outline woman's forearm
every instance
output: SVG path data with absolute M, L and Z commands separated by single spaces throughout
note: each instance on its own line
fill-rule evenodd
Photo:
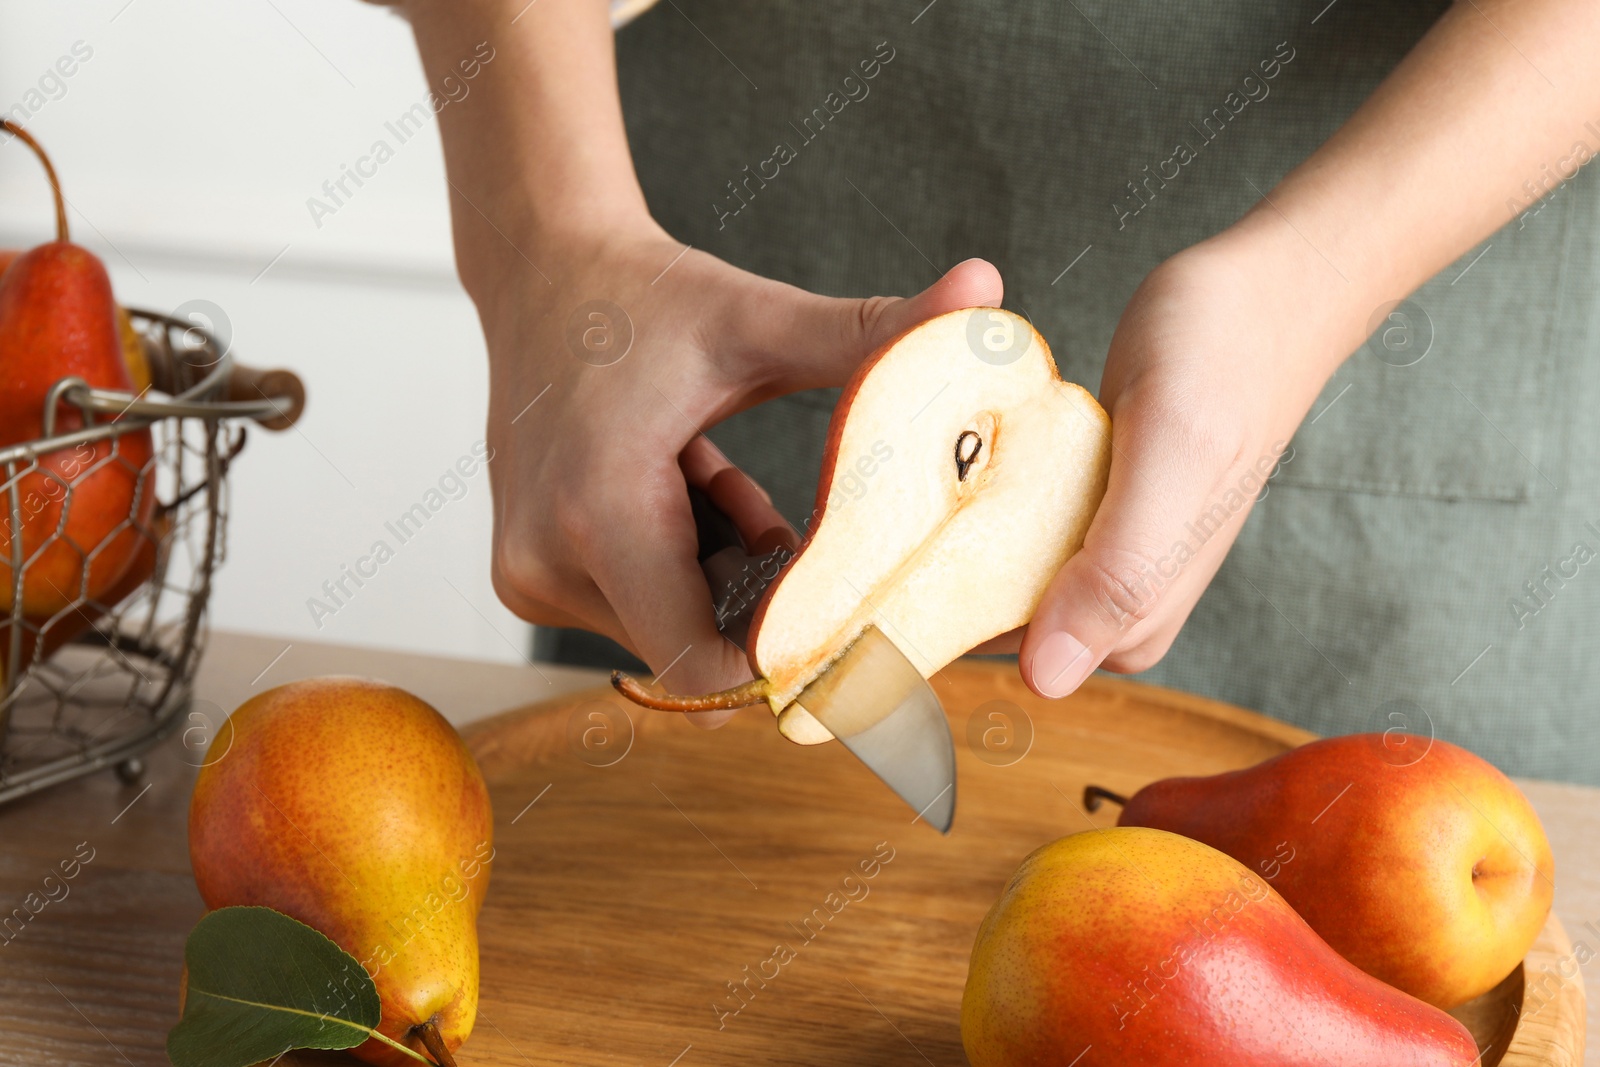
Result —
M 1591 0 L 1459 0 L 1350 120 L 1221 239 L 1245 241 L 1288 258 L 1331 307 L 1345 333 L 1328 373 L 1360 340 L 1373 310 L 1387 301 L 1398 300 L 1517 215 L 1518 209 L 1600 150 L 1600 5 Z
M 648 212 L 631 164 L 616 87 L 612 32 L 605 0 L 408 0 L 403 8 L 411 21 L 429 82 L 436 92 L 447 77 L 458 76 L 458 64 L 486 45 L 494 55 L 473 81 L 470 95 L 439 113 L 460 266 L 469 291 L 474 288 L 475 273 L 527 267 L 519 258 L 584 235 L 648 220 Z

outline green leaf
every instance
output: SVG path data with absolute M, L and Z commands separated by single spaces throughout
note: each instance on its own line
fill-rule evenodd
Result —
M 191 933 L 186 944 L 187 988 L 183 1018 L 168 1034 L 167 1051 L 174 1067 L 244 1067 L 273 1059 L 291 1048 L 342 1049 L 353 1047 L 372 1037 L 382 1015 L 375 984 L 358 961 L 317 930 L 266 907 L 228 907 L 206 914 Z

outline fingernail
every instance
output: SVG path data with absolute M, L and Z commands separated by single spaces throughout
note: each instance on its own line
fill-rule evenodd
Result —
M 713 730 L 721 727 L 735 716 L 740 709 L 726 709 L 709 711 L 684 713 L 683 717 L 689 720 L 694 725 L 705 730 Z
M 1063 697 L 1075 691 L 1094 669 L 1095 663 L 1087 647 L 1069 633 L 1058 631 L 1047 636 L 1033 656 L 1032 665 L 1032 678 L 1039 692 L 1048 697 L 1055 698 Z

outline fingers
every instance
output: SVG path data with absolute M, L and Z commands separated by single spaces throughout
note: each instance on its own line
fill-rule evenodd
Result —
M 730 467 L 718 473 L 708 485 L 707 491 L 714 505 L 732 519 L 749 555 L 761 555 L 785 544 L 792 549 L 798 547 L 799 537 L 766 495 L 744 471 Z
M 998 269 L 986 261 L 978 258 L 971 258 L 955 265 L 938 280 L 918 295 L 886 305 L 877 319 L 871 322 L 865 338 L 868 350 L 878 347 L 913 325 L 947 312 L 969 307 L 998 306 L 1003 299 L 1004 287 Z
M 745 472 L 734 465 L 703 435 L 699 435 L 687 445 L 680 457 L 680 464 L 689 483 L 705 490 L 715 506 L 732 521 L 750 556 L 762 556 L 783 545 L 792 552 L 798 549 L 798 537 L 788 523 L 773 506 L 769 495 Z M 693 713 L 690 720 L 701 726 L 712 727 L 720 725 L 733 716 L 734 710 Z
M 682 474 L 674 463 L 638 479 L 617 479 L 630 485 L 635 498 L 615 500 L 615 491 L 597 491 L 590 515 L 597 517 L 584 531 L 588 561 L 597 586 L 616 613 L 633 647 L 656 674 L 655 680 L 672 692 L 692 694 L 715 692 L 751 678 L 746 656 L 716 629 L 710 591 L 696 558 L 697 541 Z M 702 726 L 725 722 L 732 712 L 706 712 L 693 716 Z
M 601 633 L 626 645 L 626 637 L 620 622 L 592 582 L 582 579 L 559 581 L 526 550 L 526 546 L 512 547 L 498 530 L 491 559 L 491 581 L 497 595 L 505 606 L 520 618 L 537 626 L 585 629 Z M 551 591 L 559 589 L 561 603 L 556 603 Z
M 1069 695 L 1109 656 L 1111 666 L 1134 670 L 1150 666 L 1168 646 L 1248 513 L 1248 502 L 1224 507 L 1217 488 L 1234 461 L 1161 418 L 1144 417 L 1136 412 L 1113 424 L 1114 449 L 1108 489 L 1080 551 L 1057 573 L 1025 634 L 1019 658 L 1023 678 L 1038 695 L 1051 698 Z
M 781 391 L 842 385 L 866 356 L 912 326 L 946 312 L 974 306 L 998 306 L 1003 296 L 1003 284 L 997 269 L 985 260 L 970 259 L 956 265 L 921 293 L 909 298 L 885 297 L 854 299 L 823 297 L 784 285 L 784 297 L 751 310 L 761 321 L 747 320 L 764 355 L 763 376 Z
M 715 506 L 733 522 L 750 554 L 761 554 L 756 546 L 765 544 L 767 551 L 781 543 L 795 547 L 797 539 L 788 523 L 773 505 L 770 497 L 756 481 L 735 465 L 704 435 L 697 435 L 678 458 L 687 483 L 706 491 Z
M 538 627 L 588 630 L 610 638 L 635 656 L 639 655 L 617 617 L 590 582 L 580 599 L 584 606 L 582 615 L 574 614 L 550 602 L 524 592 L 523 588 L 509 581 L 497 566 L 492 571 L 492 583 L 498 597 L 507 608 L 524 621 Z M 569 588 L 564 591 L 570 599 L 573 591 Z

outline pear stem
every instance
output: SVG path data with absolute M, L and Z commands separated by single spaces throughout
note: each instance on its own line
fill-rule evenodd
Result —
M 415 1028 L 424 1045 L 439 1067 L 458 1067 L 434 1021 L 430 1019 Z
M 64 242 L 69 240 L 68 224 L 64 198 L 57 174 L 48 156 L 39 143 L 23 128 L 8 120 L 0 119 L 0 127 L 22 141 L 37 155 L 45 170 L 51 186 L 55 206 L 57 241 Z
M 1128 801 L 1126 797 L 1096 785 L 1086 785 L 1083 794 L 1083 806 L 1089 812 L 1095 812 L 1100 808 L 1102 801 L 1108 800 L 1120 806 L 1126 807 Z
M 762 677 L 720 692 L 698 696 L 685 696 L 654 693 L 638 681 L 620 671 L 612 671 L 611 683 L 621 694 L 637 704 L 655 710 L 679 712 L 691 712 L 730 709 L 753 705 L 765 700 L 770 690 L 770 683 Z
M 408 1046 L 396 1041 L 373 1027 L 367 1031 L 370 1037 L 393 1048 L 397 1051 L 422 1063 L 427 1064 L 433 1062 Z

